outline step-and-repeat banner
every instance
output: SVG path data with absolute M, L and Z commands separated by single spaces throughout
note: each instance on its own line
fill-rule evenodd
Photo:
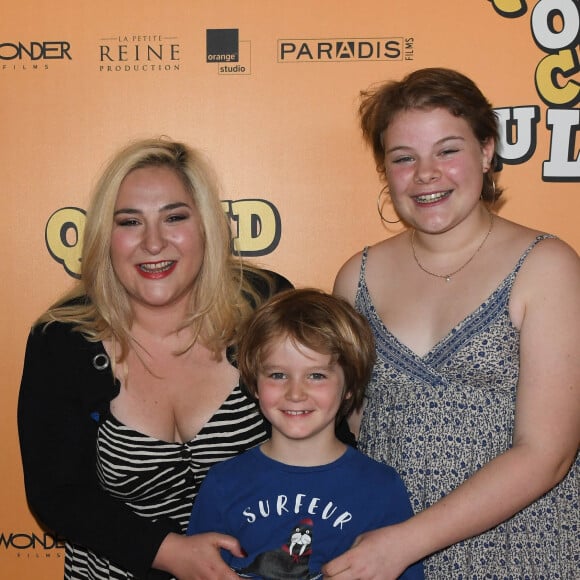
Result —
M 431 66 L 453 67 L 473 78 L 496 107 L 503 131 L 501 184 L 507 191 L 500 215 L 558 235 L 580 250 L 580 141 L 579 0 L 471 0 L 467 2 L 411 0 L 244 0 L 122 0 L 36 2 L 23 0 L 4 4 L 0 21 L 0 236 L 4 274 L 0 289 L 0 440 L 1 444 L 0 533 L 0 578 L 61 579 L 64 553 L 62 539 L 42 531 L 28 510 L 24 494 L 16 428 L 15 412 L 26 336 L 34 318 L 73 283 L 79 272 L 80 243 L 89 193 L 105 161 L 117 149 L 135 138 L 166 135 L 200 148 L 209 156 L 221 177 L 224 210 L 231 218 L 236 250 L 259 264 L 278 270 L 298 285 L 314 285 L 330 291 L 337 269 L 352 253 L 393 233 L 382 226 L 375 209 L 380 185 L 370 152 L 363 144 L 357 124 L 358 92 L 377 82 L 401 77 L 413 69 Z

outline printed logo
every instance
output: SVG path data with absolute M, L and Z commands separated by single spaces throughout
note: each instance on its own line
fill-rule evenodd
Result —
M 207 54 L 206 59 L 208 63 L 213 62 L 239 62 L 239 29 L 206 29 L 206 50 Z
M 62 558 L 65 545 L 64 539 L 46 532 L 37 533 L 31 532 L 8 532 L 2 531 L 0 534 L 0 555 L 12 555 L 22 559 L 37 558 Z
M 83 236 L 86 218 L 86 213 L 83 209 L 75 207 L 66 207 L 58 210 L 52 214 L 47 223 L 45 229 L 45 239 L 46 245 L 50 254 L 58 263 L 62 264 L 66 272 L 71 276 L 76 278 L 80 278 L 81 265 L 81 255 L 82 245 L 81 241 Z
M 25 42 L 20 41 L 16 42 L 0 42 L 0 70 L 47 70 L 49 61 L 55 61 L 72 60 L 71 49 L 71 44 L 67 41 L 37 41 Z
M 279 39 L 277 43 L 277 62 L 282 63 L 309 62 L 342 62 L 365 61 L 391 61 L 414 60 L 414 39 L 410 37 L 385 37 L 383 38 L 352 38 L 330 39 Z
M 223 75 L 247 75 L 251 74 L 251 43 L 248 41 L 239 41 L 239 29 L 206 29 L 206 63 L 218 63 L 218 74 Z
M 232 252 L 236 255 L 247 257 L 263 256 L 272 253 L 279 244 L 281 237 L 281 216 L 275 205 L 265 199 L 242 199 L 240 200 L 222 200 L 221 205 L 230 222 L 233 231 Z M 49 253 L 54 260 L 63 266 L 68 275 L 74 278 L 81 278 L 81 268 L 82 242 L 86 220 L 86 212 L 80 207 L 65 207 L 55 211 L 49 218 L 45 227 L 45 242 Z
M 158 34 L 122 34 L 114 37 L 103 38 L 98 46 L 99 71 L 107 73 L 116 72 L 175 72 L 180 70 L 180 45 L 177 37 Z
M 578 137 L 580 133 L 580 84 L 576 78 L 579 69 L 577 49 L 580 36 L 580 21 L 577 0 L 538 0 L 531 13 L 529 26 L 533 43 L 544 52 L 531 74 L 534 78 L 537 94 L 546 106 L 544 124 L 549 133 L 549 157 L 542 162 L 542 180 L 546 182 L 580 182 L 580 156 L 578 152 Z M 499 151 L 501 163 L 513 165 L 524 163 L 534 155 L 538 141 L 538 134 L 541 130 L 542 109 L 534 104 L 495 109 L 498 118 L 501 141 Z M 527 12 L 526 2 L 522 1 L 493 0 L 493 8 L 504 18 L 522 18 Z M 520 72 L 517 61 L 512 65 Z

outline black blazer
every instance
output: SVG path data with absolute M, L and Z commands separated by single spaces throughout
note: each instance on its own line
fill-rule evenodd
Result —
M 106 352 L 101 342 L 89 342 L 78 332 L 73 331 L 71 325 L 55 322 L 44 328 L 34 328 L 28 338 L 18 404 L 18 425 L 27 499 L 31 509 L 43 525 L 73 543 L 89 547 L 92 551 L 103 555 L 140 578 L 169 578 L 167 574 L 150 569 L 163 538 L 170 532 L 182 533 L 177 523 L 169 519 L 152 522 L 137 515 L 121 501 L 113 498 L 99 486 L 96 471 L 96 444 L 98 423 L 95 418 L 108 412 L 110 401 L 119 394 L 120 384 L 113 376 Z M 292 287 L 287 279 L 272 273 L 273 287 L 251 274 L 257 292 L 264 296 Z

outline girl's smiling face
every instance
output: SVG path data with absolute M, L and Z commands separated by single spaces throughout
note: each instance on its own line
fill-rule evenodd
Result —
M 383 134 L 385 154 L 385 168 L 391 197 L 398 214 L 405 222 L 419 230 L 431 233 L 446 231 L 464 219 L 478 204 L 482 192 L 483 176 L 490 168 L 494 145 L 492 140 L 482 144 L 478 141 L 469 124 L 461 117 L 457 117 L 444 108 L 429 109 L 412 109 L 399 112 L 393 119 Z

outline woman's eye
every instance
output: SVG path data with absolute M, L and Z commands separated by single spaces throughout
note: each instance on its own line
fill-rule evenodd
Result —
M 132 218 L 125 218 L 127 219 L 122 219 L 118 221 L 117 220 L 117 225 L 122 226 L 134 226 L 139 224 L 139 220 Z
M 168 216 L 167 221 L 170 222 L 177 222 L 185 220 L 190 216 L 183 214 L 174 214 L 176 215 L 172 215 Z

